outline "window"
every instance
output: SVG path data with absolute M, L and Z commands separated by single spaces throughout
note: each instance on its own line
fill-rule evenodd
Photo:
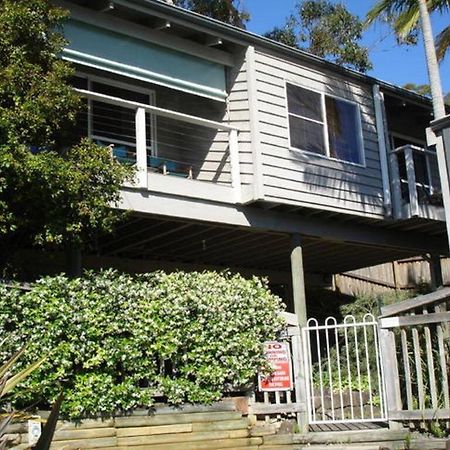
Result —
M 305 89 L 295 85 L 287 84 L 287 92 L 290 138 L 291 147 L 298 150 L 306 151 L 344 161 L 357 164 L 362 164 L 361 128 L 358 107 L 350 102 Z

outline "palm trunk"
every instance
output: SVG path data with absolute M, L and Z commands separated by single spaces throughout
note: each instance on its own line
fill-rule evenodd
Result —
M 430 17 L 427 7 L 426 0 L 418 0 L 420 12 L 421 24 L 423 35 L 424 44 L 427 64 L 427 68 L 429 79 L 432 97 L 434 115 L 434 119 L 438 119 L 445 116 L 445 110 L 442 90 L 438 63 L 435 49 Z

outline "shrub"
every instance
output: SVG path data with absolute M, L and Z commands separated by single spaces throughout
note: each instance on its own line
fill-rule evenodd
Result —
M 211 272 L 195 273 L 176 272 L 169 274 L 159 272 L 134 277 L 109 270 L 97 274 L 89 272 L 82 278 L 70 280 L 64 275 L 40 279 L 30 292 L 23 293 L 0 285 L 0 333 L 16 336 L 2 347 L 0 356 L 4 358 L 23 342 L 30 342 L 24 360 L 32 361 L 49 352 L 51 356 L 45 364 L 28 378 L 13 397 L 17 406 L 36 404 L 43 406 L 53 401 L 59 393 L 58 383 L 63 383 L 65 390 L 64 414 L 71 418 L 109 414 L 134 408 L 151 406 L 155 393 L 161 393 L 172 405 L 184 402 L 207 403 L 219 399 L 226 388 L 248 384 L 264 362 L 261 349 L 262 342 L 275 338 L 284 325 L 278 313 L 282 306 L 280 299 L 269 292 L 266 283 L 257 278 L 247 280 L 238 275 Z

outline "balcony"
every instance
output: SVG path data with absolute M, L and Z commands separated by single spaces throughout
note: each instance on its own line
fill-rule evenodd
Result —
M 393 150 L 390 155 L 390 163 L 393 181 L 392 185 L 394 202 L 394 216 L 398 219 L 403 219 L 418 218 L 436 220 L 445 220 L 437 156 L 435 147 L 431 146 L 426 148 L 419 147 L 414 145 L 404 145 Z
M 88 136 L 100 145 L 110 146 L 114 157 L 125 164 L 135 165 L 137 169 L 136 180 L 132 187 L 136 189 L 174 195 L 228 203 L 241 203 L 241 187 L 238 144 L 238 130 L 226 124 L 187 114 L 157 107 L 153 105 L 110 94 L 120 94 L 120 89 L 98 84 L 106 89 L 96 91 L 84 89 L 76 89 L 86 100 L 86 108 L 80 116 L 78 127 L 80 135 Z

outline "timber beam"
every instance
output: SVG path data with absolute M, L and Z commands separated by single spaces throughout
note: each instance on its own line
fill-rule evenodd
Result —
M 262 231 L 268 231 L 295 234 L 341 242 L 353 243 L 373 247 L 384 247 L 417 254 L 432 253 L 441 253 L 446 250 L 446 236 L 425 236 L 421 233 L 375 227 L 368 224 L 357 224 L 341 223 L 337 220 L 325 220 L 318 217 L 308 217 L 263 210 L 249 206 L 230 205 L 154 193 L 148 191 L 129 188 L 123 188 L 122 193 L 122 200 L 118 206 L 120 209 L 131 210 L 141 214 L 189 220 L 214 224 L 230 225 Z

